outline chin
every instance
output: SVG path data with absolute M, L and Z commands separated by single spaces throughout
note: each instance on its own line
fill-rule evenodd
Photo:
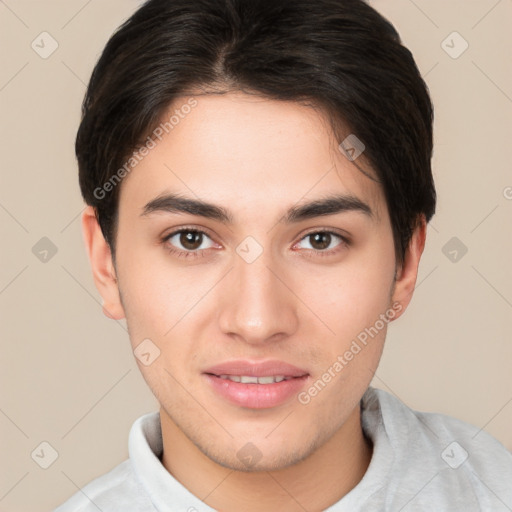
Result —
M 287 436 L 289 446 L 285 446 L 281 440 L 271 443 L 264 439 L 251 441 L 246 439 L 235 441 L 237 447 L 226 447 L 220 452 L 219 447 L 203 446 L 195 443 L 197 448 L 212 461 L 230 470 L 251 473 L 256 472 L 279 471 L 295 465 L 306 459 L 320 446 L 325 442 L 324 436 L 318 435 L 312 442 L 302 438 L 300 440 L 301 444 Z

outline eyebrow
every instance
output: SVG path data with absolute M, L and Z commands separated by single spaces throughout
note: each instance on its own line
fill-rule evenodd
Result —
M 369 205 L 352 195 L 341 195 L 337 194 L 321 198 L 299 205 L 291 207 L 280 220 L 287 224 L 294 223 L 317 217 L 352 211 L 359 212 L 369 217 L 373 217 L 373 212 Z M 202 200 L 190 198 L 174 194 L 166 194 L 153 199 L 144 206 L 141 216 L 147 216 L 154 213 L 185 213 L 219 221 L 226 224 L 233 224 L 234 219 L 231 213 L 223 207 Z

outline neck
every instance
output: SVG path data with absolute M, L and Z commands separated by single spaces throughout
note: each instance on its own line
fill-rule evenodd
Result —
M 271 510 L 286 512 L 321 511 L 337 502 L 359 483 L 367 469 L 371 459 L 372 449 L 371 442 L 364 437 L 360 421 L 360 409 L 359 404 L 344 424 L 330 439 L 308 457 L 300 462 L 280 470 L 246 472 L 229 469 L 218 464 L 202 453 L 184 434 L 161 408 L 160 414 L 163 440 L 162 464 L 188 490 L 212 508 L 225 512 L 232 512 L 242 510 L 246 512 L 261 512 Z

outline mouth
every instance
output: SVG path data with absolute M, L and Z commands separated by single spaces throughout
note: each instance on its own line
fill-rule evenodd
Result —
M 278 376 L 261 376 L 229 375 L 212 375 L 223 379 L 227 379 L 236 382 L 246 384 L 272 384 L 281 382 L 285 380 L 289 380 L 298 377 L 288 377 L 280 375 Z
M 252 409 L 265 409 L 279 406 L 287 402 L 303 388 L 309 377 L 309 373 L 305 370 L 281 361 L 265 361 L 261 362 L 247 361 L 230 361 L 207 369 L 202 373 L 215 395 L 237 406 Z

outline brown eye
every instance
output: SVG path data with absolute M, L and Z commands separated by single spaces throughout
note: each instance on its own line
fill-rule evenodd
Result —
M 310 243 L 313 248 L 317 250 L 325 250 L 330 245 L 332 237 L 329 233 L 320 232 L 308 235 L 310 239 Z
M 318 231 L 316 232 L 312 232 L 304 236 L 296 246 L 303 249 L 307 249 L 318 254 L 327 255 L 332 254 L 345 246 L 350 245 L 347 239 L 337 233 L 329 231 Z
M 198 249 L 201 245 L 203 237 L 201 233 L 193 231 L 183 231 L 180 235 L 179 240 L 181 244 L 185 249 L 190 250 L 194 250 Z
M 212 248 L 214 244 L 210 237 L 206 233 L 199 230 L 191 229 L 181 229 L 174 232 L 165 237 L 163 241 L 179 252 L 186 253 L 193 253 Z

